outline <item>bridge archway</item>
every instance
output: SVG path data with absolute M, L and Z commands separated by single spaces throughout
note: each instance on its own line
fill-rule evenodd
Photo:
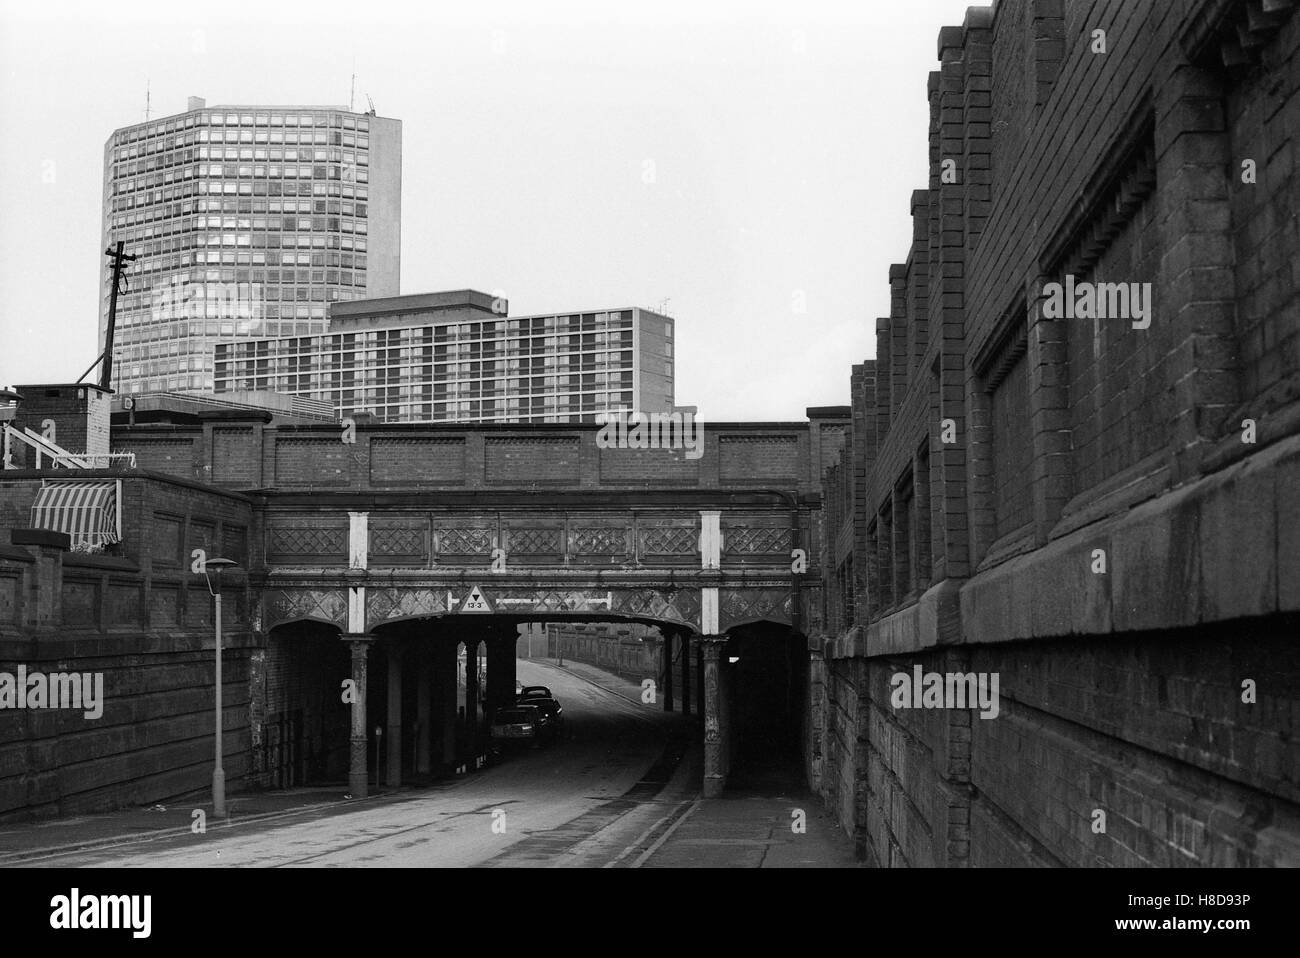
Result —
M 377 624 L 365 637 L 364 645 L 369 679 L 367 685 L 366 728 L 380 733 L 367 735 L 365 760 L 376 787 L 423 781 L 481 766 L 485 757 L 486 723 L 489 714 L 486 683 L 489 662 L 504 659 L 497 649 L 507 647 L 513 655 L 514 627 L 482 619 L 467 624 L 460 616 L 410 616 Z
M 655 651 L 684 671 L 677 685 L 671 668 L 654 672 L 659 700 L 667 712 L 700 700 L 701 692 L 688 687 L 688 675 L 698 682 L 698 669 L 693 669 L 689 628 L 679 622 L 618 615 L 575 613 L 545 613 L 533 616 L 505 615 L 405 615 L 379 623 L 363 636 L 342 636 L 363 650 L 369 676 L 364 705 L 364 752 L 354 756 L 355 793 L 363 776 L 367 786 L 392 786 L 483 766 L 488 757 L 488 727 L 493 711 L 514 703 L 517 649 L 523 640 L 519 628 L 527 623 L 632 622 L 657 626 L 664 637 Z
M 740 738 L 732 736 L 742 718 L 746 738 L 764 741 L 783 731 L 781 755 L 786 755 L 801 723 L 791 712 L 791 691 L 803 668 L 802 644 L 793 638 L 804 615 L 816 606 L 784 569 L 779 574 L 738 559 L 743 569 L 731 570 L 721 551 L 714 513 L 701 513 L 702 571 L 639 567 L 564 573 L 544 565 L 485 575 L 369 570 L 360 557 L 369 526 L 365 514 L 352 513 L 350 528 L 358 569 L 344 582 L 325 573 L 285 575 L 265 599 L 266 618 L 313 617 L 347 625 L 342 637 L 351 650 L 351 674 L 363 695 L 351 715 L 349 782 L 352 793 L 365 795 L 372 775 L 377 784 L 395 785 L 416 776 L 481 768 L 488 760 L 488 723 L 493 710 L 513 702 L 515 649 L 520 622 L 637 622 L 658 628 L 663 666 L 655 671 L 656 692 L 666 711 L 691 710 L 703 719 L 707 795 L 721 794 Z M 762 670 L 736 687 L 749 665 L 736 672 L 723 649 L 732 631 L 746 648 L 782 679 L 780 691 L 765 688 Z M 745 691 L 736 713 L 732 691 Z M 475 666 L 457 669 L 461 659 Z
M 349 677 L 349 657 L 336 625 L 316 619 L 303 618 L 280 622 L 268 631 L 265 648 L 254 654 L 251 699 L 254 776 L 262 787 L 282 788 L 347 780 L 349 761 L 349 707 L 341 693 L 343 681 Z
M 522 624 L 637 623 L 655 628 L 657 662 L 648 671 L 664 709 L 701 716 L 706 759 L 706 794 L 719 795 L 729 781 L 734 785 L 769 782 L 800 767 L 807 642 L 790 624 L 767 617 L 728 623 L 725 634 L 701 637 L 683 622 L 627 614 L 557 611 L 519 615 L 405 615 L 378 623 L 365 635 L 341 634 L 337 625 L 306 617 L 276 624 L 269 633 L 265 671 L 267 688 L 261 738 L 263 783 L 273 787 L 336 780 L 347 773 L 352 793 L 365 795 L 370 786 L 393 786 L 483 766 L 488 758 L 488 724 L 494 710 L 514 702 L 516 650 Z M 355 681 L 358 701 L 349 709 L 338 691 L 349 676 Z M 297 674 L 296 685 L 285 685 L 284 674 Z
M 795 785 L 802 777 L 803 720 L 807 682 L 806 637 L 786 624 L 768 619 L 730 625 L 719 662 L 725 677 L 729 757 L 726 784 L 739 788 Z

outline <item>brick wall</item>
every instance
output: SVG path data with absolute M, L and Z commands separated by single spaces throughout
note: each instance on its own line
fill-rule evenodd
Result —
M 1252 17 L 1246 3 L 1008 0 L 941 31 L 931 82 L 929 189 L 913 194 L 914 238 L 905 263 L 890 267 L 891 315 L 878 320 L 873 389 L 852 370 L 853 429 L 839 465 L 822 476 L 828 520 L 854 532 L 849 544 L 828 530 L 822 552 L 829 631 L 809 641 L 814 658 L 809 776 L 869 860 L 882 865 L 1268 865 L 1300 863 L 1300 808 L 1293 774 L 1297 660 L 1279 642 L 1300 620 L 1300 481 L 1300 391 L 1295 218 L 1300 16 Z M 896 709 L 889 682 L 919 664 L 924 671 L 998 674 L 1002 711 L 988 720 L 969 708 Z M 1152 283 L 1151 321 L 1051 315 L 1044 287 L 1069 275 L 1079 282 Z M 865 601 L 843 602 L 843 561 L 861 549 Z M 848 507 L 847 476 L 862 462 L 861 506 Z M 1242 182 L 1242 159 L 1255 158 L 1258 182 Z M 1257 421 L 1257 441 L 1243 444 L 1241 419 Z M 1107 53 L 1091 51 L 1095 29 L 1106 31 Z M 1255 703 L 1241 701 L 1245 682 L 1256 682 Z M 956 160 L 953 182 L 940 176 L 946 158 Z M 1094 811 L 1106 812 L 1107 830 L 1094 830 Z M 865 787 L 846 784 L 865 765 Z
M 245 551 L 252 508 L 244 498 L 162 480 L 130 476 L 121 479 L 124 540 L 112 555 L 78 555 L 32 545 L 0 547 L 0 670 L 14 675 L 21 664 L 29 671 L 103 673 L 103 717 L 87 720 L 81 711 L 16 709 L 0 711 L 0 817 L 78 813 L 163 800 L 204 790 L 210 783 L 213 724 L 212 649 L 212 598 L 202 580 L 189 572 L 191 548 L 220 548 L 237 558 Z M 249 663 L 255 644 L 243 580 L 236 578 L 224 588 L 224 665 L 225 767 L 229 781 L 238 783 L 250 772 Z M 0 519 L 8 529 L 24 527 L 39 479 L 15 479 L 0 487 Z
M 1295 395 L 1300 313 L 1295 303 L 1300 280 L 1294 269 L 1296 242 L 1295 210 L 1300 207 L 1300 178 L 1296 174 L 1296 155 L 1300 148 L 1300 105 L 1293 82 L 1278 82 L 1288 68 L 1294 77 L 1294 52 L 1300 23 L 1293 15 L 1262 57 L 1265 68 L 1230 76 L 1220 108 L 1233 174 L 1227 190 L 1235 285 L 1238 296 L 1235 331 L 1240 350 L 1242 397 L 1255 397 L 1255 411 L 1264 414 Z M 1242 183 L 1243 161 L 1254 160 L 1256 183 Z M 1214 209 L 1213 214 L 1222 217 L 1224 210 Z
M 370 440 L 370 483 L 375 486 L 396 485 L 428 485 L 444 483 L 455 484 L 463 483 L 465 476 L 465 440 L 459 437 L 442 439 L 430 437 L 376 437 Z
M 217 485 L 229 488 L 242 489 L 256 488 L 261 485 L 259 456 L 260 436 L 253 426 L 241 427 L 219 427 L 213 429 L 211 461 L 212 465 L 211 481 Z
M 1290 715 L 1278 715 L 1300 676 L 1300 655 L 1286 637 L 1294 625 L 1281 622 L 1243 643 L 1236 628 L 1217 626 L 1175 634 L 1133 633 L 1104 644 L 1089 640 L 992 647 L 971 654 L 971 670 L 1000 672 L 1005 682 L 999 718 L 971 721 L 971 861 L 991 865 L 1056 865 L 1257 867 L 1296 862 L 1300 847 L 1300 820 Z M 1239 677 L 1252 677 L 1269 690 L 1260 695 L 1263 708 L 1242 703 Z M 1106 812 L 1105 833 L 1093 833 L 1094 809 Z
M 490 437 L 486 439 L 485 473 L 487 482 L 506 484 L 577 484 L 580 472 L 579 445 L 577 438 L 549 437 L 505 438 Z
M 104 454 L 109 452 L 110 395 L 92 384 L 34 384 L 14 387 L 22 398 L 12 425 L 19 431 L 26 428 L 49 439 L 58 446 L 72 453 Z M 15 442 L 11 451 L 17 468 L 31 468 L 35 466 L 35 452 L 22 444 Z M 53 425 L 53 435 L 47 432 L 47 422 Z
M 277 442 L 275 448 L 275 476 L 277 486 L 344 486 L 348 484 L 351 476 L 351 456 L 355 446 L 341 442 L 338 438 L 324 438 L 286 437 Z
M 841 826 L 854 838 L 859 854 L 864 854 L 867 846 L 866 816 L 859 812 L 865 808 L 868 785 L 869 756 L 866 739 L 859 734 L 862 716 L 860 710 L 865 702 L 862 686 L 866 673 L 860 660 L 841 659 L 830 661 L 824 675 L 824 700 L 823 725 L 821 729 L 823 761 L 820 787 L 832 807 L 842 811 Z
M 180 433 L 170 426 L 138 431 L 127 444 L 115 435 L 112 447 L 114 453 L 130 452 L 136 456 L 136 465 L 139 470 L 156 472 L 185 479 L 196 479 L 196 457 L 201 456 L 201 434 L 196 431 L 192 433 Z
M 268 426 L 260 413 L 242 424 L 226 413 L 220 423 L 114 425 L 113 451 L 136 453 L 140 468 L 238 490 L 348 487 L 359 490 L 410 487 L 482 489 L 506 487 L 559 486 L 577 489 L 671 487 L 711 489 L 783 488 L 807 494 L 817 490 L 822 468 L 837 456 L 848 414 L 846 406 L 810 410 L 810 423 L 698 423 L 699 450 L 683 448 L 599 448 L 599 426 L 521 427 L 358 423 L 349 443 L 339 425 Z
M 670 449 L 624 449 L 606 451 L 600 458 L 600 482 L 621 483 L 647 483 L 652 482 L 656 485 L 672 485 L 695 486 L 700 482 L 700 461 L 687 458 L 684 450 Z

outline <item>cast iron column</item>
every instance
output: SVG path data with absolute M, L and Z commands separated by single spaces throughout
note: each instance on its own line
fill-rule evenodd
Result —
M 696 666 L 696 699 L 699 704 L 699 714 L 702 719 L 704 715 L 705 702 L 704 652 L 702 638 L 698 634 L 692 637 L 691 642 L 694 651 Z
M 387 727 L 386 737 L 387 763 L 386 784 L 390 786 L 401 785 L 402 769 L 402 651 L 394 640 L 387 649 L 388 678 Z
M 365 633 L 346 633 L 341 636 L 347 644 L 351 654 L 351 679 L 354 685 L 350 710 L 351 714 L 349 768 L 349 791 L 354 798 L 362 798 L 368 796 L 368 745 L 366 699 L 368 652 L 374 640 L 372 635 Z
M 488 641 L 487 698 L 489 717 L 498 710 L 511 707 L 514 703 L 517 671 L 516 667 L 517 627 L 512 624 L 494 625 L 490 629 Z
M 689 633 L 681 632 L 679 636 L 681 647 L 680 657 L 681 661 L 681 688 L 682 716 L 691 716 L 691 706 L 690 671 L 689 666 L 691 654 Z
M 721 657 L 727 640 L 725 635 L 701 636 L 704 664 L 704 772 L 703 793 L 706 798 L 720 797 L 725 789 L 728 743 L 726 732 L 728 723 L 724 714 L 725 705 L 720 684 Z
M 417 671 L 416 706 L 416 716 L 417 726 L 416 735 L 415 772 L 422 775 L 431 772 L 432 712 L 433 677 L 432 672 L 432 655 L 428 637 L 421 637 L 420 644 L 415 647 Z
M 434 678 L 437 692 L 437 707 L 440 735 L 436 745 L 443 770 L 456 764 L 457 721 L 458 717 L 457 644 L 441 638 L 435 648 Z
M 476 633 L 465 641 L 467 651 L 466 662 L 466 727 L 468 747 L 467 759 L 471 764 L 479 753 L 480 726 L 479 715 L 479 654 L 478 647 L 480 641 Z
M 674 639 L 674 631 L 662 627 L 661 632 L 663 637 L 662 648 L 663 672 L 663 707 L 666 712 L 674 711 L 673 666 L 672 662 Z

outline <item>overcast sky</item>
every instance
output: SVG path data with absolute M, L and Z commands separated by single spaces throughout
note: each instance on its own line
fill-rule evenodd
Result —
M 463 288 L 506 291 L 512 315 L 664 303 L 676 319 L 677 401 L 698 406 L 705 420 L 798 420 L 808 406 L 848 403 L 849 365 L 874 354 L 874 318 L 888 312 L 887 266 L 907 255 L 910 191 L 926 186 L 927 73 L 935 67 L 938 28 L 961 23 L 967 3 L 944 0 L 755 3 L 685 2 L 384 3 L 366 2 L 169 4 L 165 3 L 0 3 L 0 383 L 73 381 L 96 357 L 103 143 L 115 128 L 144 120 L 148 85 L 154 118 L 182 112 L 191 94 L 215 104 L 347 104 L 354 72 L 358 111 L 370 95 L 379 114 L 404 121 L 401 293 Z

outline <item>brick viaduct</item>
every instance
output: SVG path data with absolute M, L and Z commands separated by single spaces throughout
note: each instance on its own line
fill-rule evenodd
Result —
M 706 792 L 721 791 L 739 732 L 730 722 L 733 685 L 727 642 L 780 647 L 771 661 L 795 670 L 806 666 L 806 631 L 820 628 L 819 569 L 792 573 L 794 551 L 817 555 L 820 465 L 840 450 L 847 408 L 810 409 L 808 423 L 704 424 L 704 455 L 692 460 L 675 449 L 599 449 L 596 426 L 428 426 L 359 424 L 350 443 L 337 425 L 274 425 L 267 414 L 218 411 L 177 422 L 113 424 L 112 449 L 136 454 L 137 469 L 75 473 L 123 480 L 123 541 L 111 556 L 67 553 L 49 533 L 21 532 L 45 471 L 9 470 L 0 481 L 0 519 L 20 544 L 0 546 L 0 663 L 106 672 L 107 703 L 103 719 L 31 710 L 0 715 L 0 812 L 73 812 L 126 801 L 148 801 L 204 786 L 210 769 L 212 602 L 202 577 L 190 571 L 193 549 L 234 559 L 243 571 L 227 575 L 225 706 L 227 775 L 252 784 L 276 785 L 347 772 L 353 794 L 365 794 L 378 726 L 384 730 L 385 781 L 472 764 L 483 747 L 477 667 L 461 665 L 467 715 L 457 716 L 457 659 L 476 663 L 484 644 L 488 709 L 513 701 L 516 624 L 527 622 L 621 620 L 659 626 L 666 661 L 681 661 L 681 705 L 695 703 L 704 720 Z M 69 416 L 64 434 L 74 429 L 77 412 L 33 406 L 28 417 Z M 340 684 L 350 677 L 362 693 L 349 707 L 341 702 Z M 802 692 L 786 718 L 797 727 L 804 712 Z M 667 670 L 661 694 L 671 702 L 674 672 Z

